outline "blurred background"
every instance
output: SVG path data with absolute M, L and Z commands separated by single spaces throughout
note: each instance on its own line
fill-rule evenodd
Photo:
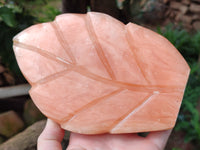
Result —
M 29 86 L 20 71 L 15 59 L 12 47 L 12 39 L 17 33 L 34 24 L 51 21 L 58 15 L 62 13 L 85 13 L 88 11 L 94 11 L 107 13 L 125 23 L 133 22 L 149 28 L 164 36 L 179 50 L 190 66 L 191 72 L 176 125 L 168 142 L 166 150 L 200 150 L 200 0 L 62 0 L 0 0 L 0 150 L 36 150 L 36 141 L 45 124 L 45 118 L 35 106 L 28 95 Z M 67 147 L 69 134 L 67 133 L 63 142 L 63 147 Z

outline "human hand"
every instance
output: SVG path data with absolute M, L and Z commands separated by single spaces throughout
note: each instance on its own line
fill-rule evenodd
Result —
M 121 150 L 163 150 L 165 146 L 169 136 L 171 132 L 171 130 L 166 130 L 168 131 L 151 132 L 147 137 L 141 137 L 136 134 L 113 134 L 91 135 L 84 135 L 75 133 L 71 133 L 69 146 L 68 146 L 67 150 Z M 61 143 L 62 140 L 64 136 L 64 130 L 60 128 L 60 126 L 53 121 L 49 119 L 48 118 L 47 123 L 45 128 L 38 139 L 38 150 L 62 150 Z

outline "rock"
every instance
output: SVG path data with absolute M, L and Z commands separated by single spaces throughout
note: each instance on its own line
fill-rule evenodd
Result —
M 190 11 L 194 13 L 200 13 L 200 5 L 193 3 L 192 3 L 189 8 Z
M 180 20 L 183 15 L 183 14 L 179 12 L 179 14 L 178 12 L 175 18 L 175 21 L 180 21 Z
M 177 12 L 179 11 L 171 11 L 169 14 L 169 18 L 170 18 L 174 19 L 175 17 L 175 21 L 176 20 L 175 16 L 176 18 L 177 14 L 179 14 L 183 15 L 180 13 Z
M 170 5 L 170 9 L 171 8 L 178 10 L 183 14 L 185 14 L 188 10 L 188 6 L 185 5 L 179 2 L 171 1 Z
M 187 5 L 191 4 L 190 3 L 190 0 L 182 0 L 181 3 Z
M 200 21 L 195 21 L 193 24 L 194 29 L 196 30 L 200 30 Z
M 3 75 L 6 81 L 9 85 L 14 85 L 15 83 L 15 79 L 14 78 L 10 73 L 4 72 Z
M 13 111 L 10 111 L 0 114 L 0 134 L 7 137 L 11 137 L 12 136 L 18 132 L 23 129 L 24 125 L 23 121 L 21 120 L 17 114 Z
M 22 132 L 18 134 L 1 145 L 0 146 L 0 150 L 37 150 L 37 140 L 39 136 L 43 130 L 45 126 L 46 122 L 46 120 L 42 120 L 42 121 L 37 122 L 29 127 L 27 129 Z M 63 150 L 67 148 L 69 141 L 69 139 L 70 133 L 67 131 L 66 130 L 64 138 L 62 142 L 62 144 Z
M 185 15 L 181 17 L 180 21 L 185 22 L 183 23 L 191 24 L 192 20 L 192 17 L 190 16 Z
M 171 1 L 170 4 L 170 8 L 177 9 L 178 9 L 184 4 L 179 3 L 181 2 Z
M 189 25 L 189 23 L 190 25 L 192 21 L 192 17 L 187 15 L 184 15 L 180 13 L 176 16 L 175 20 L 180 21 Z
M 40 121 L 27 128 L 27 129 L 22 132 L 18 134 L 1 145 L 0 146 L 0 150 L 36 150 L 37 141 L 38 137 L 41 133 L 47 121 L 43 120 L 41 121 Z
M 0 74 L 4 72 L 5 70 L 5 69 L 1 64 L 0 66 Z
M 35 122 L 40 120 L 45 119 L 45 117 L 39 110 L 35 105 L 32 100 L 27 100 L 25 103 L 24 108 L 24 112 L 23 116 L 26 124 L 29 125 L 33 124 Z
M 182 14 L 184 14 L 188 11 L 188 7 L 184 5 L 180 5 L 179 9 Z
M 200 15 L 195 14 L 192 16 L 192 20 L 200 20 Z
M 163 0 L 162 2 L 165 4 L 169 2 L 169 0 Z

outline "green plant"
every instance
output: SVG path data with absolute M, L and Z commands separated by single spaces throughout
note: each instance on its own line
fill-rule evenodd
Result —
M 161 30 L 161 28 L 159 28 L 158 27 L 157 32 L 167 38 L 180 52 L 189 64 L 191 64 L 195 62 L 197 62 L 198 57 L 200 53 L 200 32 L 198 32 L 194 35 L 191 34 L 184 30 L 180 27 L 175 27 L 171 25 L 167 25 L 165 29 Z
M 34 18 L 34 17 L 30 15 L 30 14 L 27 10 L 16 4 L 12 1 L 7 1 L 9 2 L 0 3 L 0 44 L 1 42 L 0 51 L 0 59 L 1 63 L 5 64 L 12 72 L 15 76 L 16 78 L 21 79 L 22 79 L 22 76 L 20 72 L 17 64 L 15 59 L 12 47 L 12 38 L 19 32 L 24 29 L 33 24 Z
M 61 14 L 61 11 L 52 6 L 48 5 L 46 5 L 42 11 L 43 12 L 39 12 L 43 14 L 44 15 L 38 15 L 38 22 L 48 22 L 54 20 L 54 19 L 57 15 Z
M 31 9 L 31 15 L 35 16 L 36 20 L 35 19 L 36 23 L 40 22 L 38 23 L 53 21 L 56 16 L 62 13 L 61 12 L 59 9 L 59 6 L 61 2 L 60 0 L 32 0 L 28 1 L 24 0 L 20 0 L 21 2 L 20 4 L 24 6 L 27 9 Z
M 172 148 L 172 150 L 183 150 L 180 148 Z
M 18 11 L 14 11 L 14 9 L 13 10 L 5 6 L 2 6 L 0 9 L 0 20 L 6 24 L 7 26 L 11 27 L 15 27 L 17 25 L 17 21 L 16 21 L 14 13 L 17 12 L 21 13 L 19 12 L 21 12 L 20 8 Z M 13 7 L 15 8 L 17 7 Z
M 158 32 L 167 38 L 180 52 L 189 64 L 191 69 L 190 75 L 185 92 L 182 104 L 175 128 L 175 130 L 180 130 L 185 132 L 185 142 L 193 141 L 192 142 L 198 147 L 200 147 L 200 145 L 198 141 L 200 141 L 200 116 L 199 112 L 196 107 L 197 107 L 198 102 L 200 99 L 200 62 L 198 62 L 198 60 L 200 56 L 200 31 L 195 34 L 191 34 L 180 28 L 176 28 L 171 25 L 170 25 L 165 28 L 165 29 L 161 30 L 161 28 L 158 28 Z
M 199 100 L 200 100 L 200 65 L 197 63 L 195 63 L 191 65 L 191 72 L 187 88 L 186 87 L 184 98 L 182 104 L 181 110 L 177 121 L 176 130 L 181 130 L 186 132 L 185 141 L 186 142 L 193 141 L 195 142 L 200 141 L 200 117 L 199 112 L 196 108 Z
M 176 130 L 181 130 L 186 132 L 185 141 L 185 142 L 194 141 L 199 141 L 200 139 L 200 126 L 199 113 L 197 109 L 196 108 L 197 101 L 200 95 L 199 93 L 200 89 L 200 87 L 195 87 L 197 88 L 193 89 L 189 85 L 186 89 L 186 90 L 180 113 L 178 117 L 178 121 L 176 126 L 175 129 Z

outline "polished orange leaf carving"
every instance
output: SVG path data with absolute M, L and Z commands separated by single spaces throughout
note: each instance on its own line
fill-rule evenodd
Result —
M 181 103 L 190 69 L 181 55 L 168 40 L 154 32 L 132 23 L 125 25 L 117 20 L 105 14 L 92 12 L 85 14 L 64 14 L 56 17 L 55 21 L 47 23 L 39 24 L 33 26 L 18 34 L 14 39 L 14 50 L 19 65 L 25 77 L 32 86 L 30 94 L 37 107 L 48 117 L 56 121 L 65 129 L 75 132 L 87 134 L 109 133 L 126 133 L 152 131 L 163 130 L 173 128 Z

